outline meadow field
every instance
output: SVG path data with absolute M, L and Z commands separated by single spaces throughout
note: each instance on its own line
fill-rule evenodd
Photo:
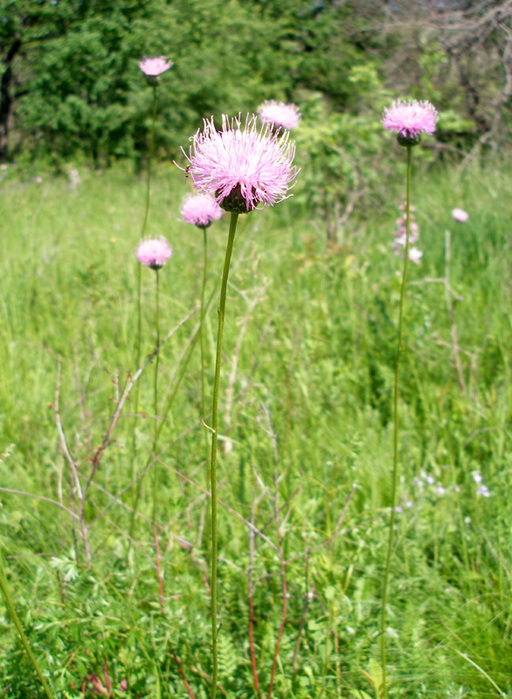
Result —
M 39 664 L 57 697 L 208 697 L 211 668 L 209 640 L 207 429 L 201 424 L 201 366 L 198 330 L 203 260 L 203 233 L 180 220 L 179 207 L 191 184 L 173 164 L 155 168 L 147 233 L 168 238 L 174 254 L 160 274 L 160 330 L 166 339 L 159 354 L 159 412 L 153 410 L 155 283 L 153 271 L 142 268 L 142 374 L 136 375 L 137 259 L 145 196 L 144 178 L 121 166 L 102 172 L 82 169 L 72 189 L 68 177 L 8 170 L 2 173 L 0 208 L 2 223 L 0 357 L 0 543 L 14 604 Z M 392 401 L 401 261 L 392 251 L 395 223 L 404 194 L 401 179 L 391 179 L 384 199 L 365 200 L 330 243 L 322 216 L 302 203 L 301 192 L 281 204 L 240 217 L 229 286 L 221 386 L 219 473 L 219 696 L 309 699 L 367 699 L 380 697 L 379 619 L 389 520 L 392 458 Z M 420 231 L 421 264 L 411 266 L 406 301 L 405 345 L 400 390 L 401 440 L 395 548 L 391 571 L 387 625 L 389 697 L 409 699 L 512 697 L 512 621 L 510 380 L 512 259 L 510 162 L 474 163 L 464 169 L 420 164 L 414 173 L 413 202 Z M 0 606 L 0 694 L 6 698 L 33 699 L 45 696 L 5 607 Z M 208 228 L 206 343 L 206 391 L 210 402 L 220 275 L 228 224 L 225 217 Z M 454 206 L 469 212 L 467 223 L 452 220 Z

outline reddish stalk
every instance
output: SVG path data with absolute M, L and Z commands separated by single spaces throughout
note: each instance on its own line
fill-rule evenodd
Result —
M 282 546 L 280 546 L 281 571 L 283 598 L 283 606 L 282 617 L 277 639 L 271 675 L 271 677 L 268 694 L 268 699 L 271 699 L 277 666 L 279 651 L 287 615 L 287 587 L 286 580 L 285 563 Z
M 190 699 L 195 699 L 195 696 L 187 680 L 185 675 L 180 661 L 178 657 L 175 652 L 172 653 L 174 661 L 175 661 L 181 678 L 189 695 Z
M 283 603 L 282 616 L 277 638 L 267 699 L 271 699 L 274 684 L 281 641 L 286 621 L 287 613 L 287 597 L 286 564 L 283 547 L 283 540 L 281 526 L 279 519 L 279 504 L 278 500 L 279 494 L 279 462 L 277 444 L 277 436 L 274 431 L 269 411 L 266 405 L 263 405 L 263 409 L 268 421 L 268 433 L 272 440 L 274 463 L 274 518 L 279 546 L 278 548 L 281 566 L 281 572 Z M 285 515 L 284 521 L 287 519 Z
M 253 678 L 256 698 L 259 696 L 260 688 L 255 652 L 254 637 L 254 623 L 255 619 L 254 614 L 253 591 L 253 574 L 255 551 L 255 534 L 254 525 L 257 503 L 264 493 L 258 499 L 253 496 L 251 511 L 251 523 L 254 527 L 250 529 L 249 538 L 249 557 L 248 580 L 248 593 L 249 615 L 249 631 L 250 653 Z

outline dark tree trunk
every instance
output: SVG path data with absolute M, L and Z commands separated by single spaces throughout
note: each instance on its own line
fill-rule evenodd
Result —
M 9 122 L 13 107 L 12 84 L 13 80 L 12 65 L 13 61 L 21 46 L 21 37 L 16 37 L 4 60 L 5 68 L 0 80 L 0 160 L 7 160 L 8 156 L 8 142 Z

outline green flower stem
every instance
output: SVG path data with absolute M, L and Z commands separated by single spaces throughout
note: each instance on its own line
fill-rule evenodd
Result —
M 150 205 L 151 181 L 151 168 L 154 150 L 155 134 L 155 128 L 157 109 L 157 82 L 153 86 L 153 97 L 152 120 L 148 160 L 146 186 L 145 207 L 144 216 L 141 230 L 140 239 L 144 237 L 148 221 Z M 142 265 L 137 262 L 137 330 L 136 353 L 136 370 L 140 367 L 141 357 L 142 333 Z M 139 406 L 139 381 L 135 387 L 134 404 L 134 418 L 132 439 L 133 449 L 133 453 L 131 477 L 132 482 L 135 482 L 137 475 L 137 464 L 136 453 L 137 449 L 136 436 L 136 425 Z M 135 518 L 140 496 L 139 487 L 136 487 L 133 506 L 134 510 L 130 527 L 130 537 L 133 538 Z
M 160 352 L 159 353 L 160 337 L 160 314 L 159 310 L 160 282 L 159 269 L 155 269 L 156 279 L 156 318 L 155 322 L 156 326 L 156 342 L 155 349 L 156 353 L 155 362 L 154 385 L 154 401 L 153 405 L 154 415 L 154 434 L 153 447 L 152 451 L 156 456 L 159 432 L 158 419 L 158 379 Z M 153 521 L 156 525 L 157 505 L 158 477 L 158 463 L 156 461 L 153 469 Z
M 411 188 L 411 156 L 412 146 L 407 146 L 406 221 L 406 234 L 405 255 L 399 305 L 399 318 L 395 369 L 393 419 L 394 426 L 393 433 L 393 459 L 391 505 L 391 513 L 389 527 L 388 540 L 384 578 L 382 592 L 382 602 L 380 632 L 380 637 L 383 699 L 387 699 L 386 642 L 386 621 L 388 589 L 393 552 L 396 514 L 396 504 L 398 484 L 399 458 L 399 375 L 401 360 L 404 354 L 403 335 L 405 296 L 409 262 L 410 214 Z
M 205 345 L 206 341 L 204 324 L 205 312 L 205 294 L 207 275 L 207 228 L 203 226 L 203 248 L 204 252 L 203 269 L 203 276 L 201 292 L 200 309 L 200 329 L 199 327 L 200 341 L 201 369 L 201 419 L 205 425 L 207 418 L 206 405 L 206 382 L 205 371 L 206 349 Z M 209 512 L 207 509 L 206 516 L 204 538 L 207 549 L 210 531 L 210 521 Z M 209 443 L 207 431 L 204 429 L 205 447 L 205 454 L 208 455 Z M 209 469 L 206 469 L 206 488 L 208 491 L 210 476 Z M 208 555 L 208 550 L 205 554 Z
M 22 644 L 44 689 L 46 696 L 50 699 L 56 699 L 52 691 L 40 668 L 31 648 L 13 604 L 3 566 L 2 556 L 0 553 L 0 587 L 4 596 L 9 613 L 19 634 Z
M 206 353 L 205 342 L 204 321 L 205 313 L 205 293 L 207 274 L 207 230 L 205 226 L 203 229 L 203 239 L 204 243 L 203 247 L 204 251 L 203 274 L 200 305 L 200 330 L 201 368 L 201 414 L 203 421 L 206 420 L 206 392 L 205 369 L 205 357 Z
M 239 213 L 231 213 L 229 235 L 227 244 L 221 285 L 220 300 L 218 311 L 218 324 L 215 371 L 214 378 L 212 412 L 212 437 L 210 467 L 211 497 L 211 607 L 212 633 L 212 661 L 213 665 L 212 676 L 211 699 L 216 697 L 218 669 L 218 637 L 217 614 L 217 553 L 218 549 L 217 534 L 217 475 L 216 471 L 218 432 L 218 410 L 221 358 L 228 276 L 238 218 Z

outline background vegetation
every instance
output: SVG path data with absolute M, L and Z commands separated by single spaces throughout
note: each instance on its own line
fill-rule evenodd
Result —
M 422 264 L 412 270 L 407 303 L 407 353 L 403 367 L 400 506 L 389 610 L 390 696 L 411 699 L 512 697 L 510 440 L 511 268 L 509 143 L 511 35 L 509 2 L 304 2 L 291 1 L 104 2 L 1 0 L 0 43 L 4 61 L 0 100 L 3 158 L 0 211 L 3 228 L 0 299 L 0 540 L 16 605 L 35 651 L 59 697 L 207 697 L 210 673 L 204 434 L 200 424 L 200 366 L 196 336 L 202 262 L 202 234 L 179 221 L 179 206 L 189 183 L 170 161 L 207 116 L 252 111 L 265 98 L 293 100 L 305 116 L 296 134 L 300 174 L 292 200 L 241 219 L 230 286 L 223 377 L 223 447 L 220 458 L 221 695 L 241 698 L 268 695 L 275 660 L 274 697 L 357 699 L 379 696 L 378 619 L 390 497 L 391 411 L 400 261 L 392 252 L 395 223 L 403 194 L 404 155 L 381 126 L 381 109 L 397 96 L 432 100 L 441 111 L 438 134 L 416 151 L 413 201 L 421 233 Z M 120 398 L 136 367 L 136 248 L 144 211 L 144 166 L 151 116 L 151 95 L 136 64 L 141 55 L 165 54 L 176 63 L 159 85 L 156 166 L 148 235 L 168 237 L 175 253 L 162 274 L 162 333 L 185 323 L 166 344 L 160 360 L 162 412 L 154 417 L 151 372 L 142 373 L 138 415 L 129 395 L 83 506 L 93 564 L 89 568 L 78 516 L 80 505 L 73 468 L 86 480 Z M 0 694 L 21 699 L 43 696 L 5 610 L 0 617 Z M 227 226 L 225 219 L 210 229 L 208 360 L 213 359 L 218 280 Z M 144 357 L 154 348 L 154 274 L 143 269 Z M 159 509 L 155 519 L 151 507 L 151 475 L 159 465 Z M 149 459 L 155 418 L 161 426 L 158 458 Z M 468 224 L 453 223 L 449 212 L 456 205 L 469 210 Z M 132 517 L 137 483 L 142 483 L 138 517 Z M 483 483 L 491 496 L 477 494 Z

